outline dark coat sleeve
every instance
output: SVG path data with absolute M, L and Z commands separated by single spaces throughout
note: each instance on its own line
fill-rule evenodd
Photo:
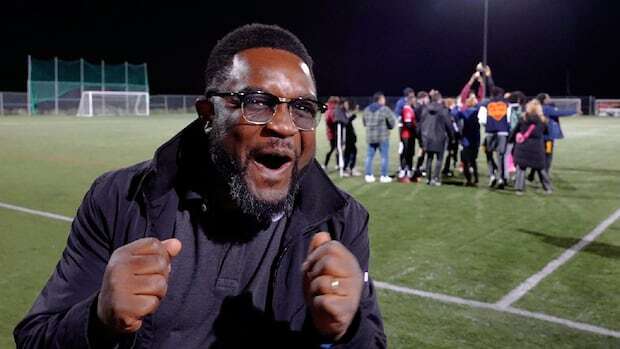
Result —
M 369 267 L 369 255 L 370 249 L 368 235 L 368 226 L 369 216 L 366 210 L 358 203 L 350 198 L 349 201 L 350 208 L 344 218 L 347 223 L 350 227 L 341 238 L 341 242 L 356 256 L 363 272 L 368 272 L 368 281 L 364 283 L 359 309 L 350 327 L 345 335 L 333 348 L 386 348 L 387 342 L 383 327 L 383 323 L 377 300 L 376 291 L 370 276 Z
M 14 338 L 18 348 L 90 348 L 88 332 L 91 315 L 96 307 L 97 297 L 104 271 L 111 253 L 111 241 L 104 218 L 104 214 L 94 198 L 104 189 L 98 188 L 97 180 L 85 196 L 73 222 L 66 246 L 53 274 L 37 298 L 28 314 L 17 326 L 14 331 Z

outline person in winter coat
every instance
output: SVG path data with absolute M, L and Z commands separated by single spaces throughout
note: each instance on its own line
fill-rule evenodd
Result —
M 544 135 L 547 121 L 543 113 L 543 109 L 541 103 L 535 99 L 527 103 L 525 113 L 511 133 L 510 138 L 514 143 L 514 160 L 517 167 L 516 174 L 515 188 L 518 195 L 522 195 L 525 189 L 525 175 L 527 167 L 533 170 L 539 175 L 544 191 L 548 194 L 552 193 L 552 187 L 551 182 L 545 168 Z
M 485 129 L 486 133 L 485 142 L 485 151 L 487 160 L 489 175 L 489 187 L 496 187 L 503 190 L 506 181 L 505 160 L 507 141 L 510 131 L 510 126 L 508 120 L 508 111 L 509 107 L 508 103 L 504 97 L 504 90 L 494 84 L 491 74 L 490 68 L 486 67 L 485 72 L 487 83 L 490 88 L 491 94 L 491 99 L 483 104 L 487 114 Z
M 402 126 L 400 130 L 400 137 L 402 146 L 400 170 L 398 174 L 399 181 L 404 182 L 409 182 L 413 176 L 413 159 L 415 151 L 416 119 L 414 108 L 416 99 L 414 95 L 410 95 L 407 99 L 407 103 L 402 107 L 401 120 Z
M 416 116 L 416 123 L 418 126 L 422 124 L 422 118 L 424 114 L 424 111 L 430 102 L 430 97 L 426 91 L 418 91 L 416 98 L 416 103 L 414 107 L 414 113 Z M 422 139 L 419 127 L 418 127 L 416 131 L 416 137 L 418 141 L 419 148 L 419 152 L 414 172 L 414 179 L 416 180 L 424 175 L 423 170 L 423 166 L 426 156 L 423 148 Z
M 448 141 L 454 137 L 453 133 L 451 120 L 448 109 L 442 104 L 442 96 L 438 91 L 432 94 L 432 100 L 423 113 L 420 129 L 423 147 L 427 157 L 426 162 L 427 184 L 437 186 L 441 185 L 440 174 L 444 154 Z M 433 160 L 435 165 L 433 170 Z
M 373 97 L 374 102 L 365 108 L 363 114 L 363 123 L 366 128 L 366 135 L 368 147 L 367 156 L 365 166 L 365 181 L 370 184 L 376 180 L 373 174 L 373 159 L 377 150 L 380 150 L 381 160 L 381 172 L 380 183 L 390 183 L 392 179 L 388 176 L 389 156 L 389 136 L 390 130 L 394 128 L 396 124 L 396 118 L 388 106 L 386 106 L 386 99 L 382 92 L 376 92 Z
M 360 176 L 361 174 L 355 167 L 356 163 L 357 151 L 356 143 L 357 137 L 353 123 L 357 116 L 355 111 L 359 112 L 358 105 L 354 111 L 350 111 L 350 106 L 349 101 L 343 99 L 342 104 L 346 119 L 344 123 L 345 127 L 344 136 L 345 134 L 344 163 L 344 176 Z
M 484 98 L 485 90 L 485 86 L 484 81 L 479 73 L 474 73 L 462 90 L 460 95 L 461 107 L 456 116 L 461 135 L 461 159 L 463 163 L 463 172 L 466 179 L 465 186 L 474 186 L 479 182 L 477 161 L 480 145 L 480 126 L 478 118 L 478 112 L 480 108 L 480 101 Z M 479 84 L 478 95 L 471 93 L 471 85 L 476 79 Z
M 546 155 L 545 164 L 545 170 L 550 175 L 551 168 L 556 140 L 563 139 L 564 137 L 560 124 L 560 117 L 575 115 L 578 111 L 575 109 L 561 109 L 556 107 L 551 101 L 550 96 L 546 93 L 540 93 L 536 98 L 542 105 L 544 115 L 548 120 L 548 133 L 545 137 L 545 151 Z
M 329 142 L 330 148 L 325 157 L 323 168 L 327 170 L 332 153 L 336 152 L 336 166 L 338 166 L 338 160 L 339 156 L 338 151 L 337 140 L 338 138 L 336 133 L 337 129 L 336 109 L 340 104 L 340 98 L 335 96 L 331 96 L 328 100 L 327 105 L 327 110 L 325 114 L 326 126 L 326 134 L 328 142 Z

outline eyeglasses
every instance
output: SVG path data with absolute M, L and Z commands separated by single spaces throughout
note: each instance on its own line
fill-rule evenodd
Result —
M 302 97 L 290 99 L 276 96 L 266 92 L 261 91 L 243 92 L 226 92 L 208 91 L 205 96 L 208 98 L 215 96 L 223 98 L 234 98 L 236 103 L 241 108 L 242 116 L 248 123 L 256 125 L 263 125 L 272 121 L 275 115 L 277 105 L 286 103 L 291 117 L 295 126 L 300 130 L 305 131 L 313 131 L 317 125 L 318 121 L 317 112 L 326 112 L 326 106 L 316 100 Z

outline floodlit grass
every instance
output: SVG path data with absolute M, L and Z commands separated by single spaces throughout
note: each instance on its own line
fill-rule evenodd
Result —
M 542 195 L 538 184 L 530 185 L 525 197 L 515 197 L 513 190 L 499 191 L 489 190 L 484 184 L 488 178 L 482 176 L 480 188 L 461 187 L 462 177 L 444 181 L 444 187 L 432 188 L 422 184 L 365 184 L 362 178 L 338 178 L 336 172 L 329 173 L 336 183 L 363 203 L 371 213 L 370 230 L 372 255 L 371 276 L 375 279 L 403 286 L 493 303 L 575 243 L 620 206 L 620 119 L 582 117 L 562 120 L 567 139 L 558 142 L 552 177 L 557 192 L 550 196 Z M 150 158 L 156 148 L 194 118 L 189 115 L 169 115 L 146 118 L 0 117 L 0 201 L 41 210 L 72 216 L 91 182 L 101 173 Z M 395 347 L 619 347 L 620 339 L 595 335 L 540 321 L 488 310 L 478 310 L 381 290 L 379 296 L 390 344 Z M 620 223 L 615 223 L 595 242 L 549 277 L 517 303 L 518 307 L 620 331 L 620 273 Z M 11 330 L 25 313 L 53 270 L 63 248 L 69 227 L 68 223 L 0 209 L 0 231 L 4 239 L 0 247 L 0 269 L 5 276 L 0 284 L 0 348 L 13 346 Z M 364 129 L 358 125 L 358 168 L 362 171 L 366 149 Z M 317 132 L 317 157 L 322 163 L 327 147 L 323 126 Z M 397 167 L 397 134 L 392 132 L 391 171 Z M 480 155 L 479 168 L 485 174 L 484 154 Z M 380 161 L 376 158 L 375 175 Z

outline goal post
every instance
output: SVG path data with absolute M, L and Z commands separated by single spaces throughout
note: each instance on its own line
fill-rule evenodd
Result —
M 83 91 L 81 97 L 78 109 L 77 116 L 89 117 L 106 115 L 109 116 L 123 115 L 150 116 L 149 92 L 121 91 Z

